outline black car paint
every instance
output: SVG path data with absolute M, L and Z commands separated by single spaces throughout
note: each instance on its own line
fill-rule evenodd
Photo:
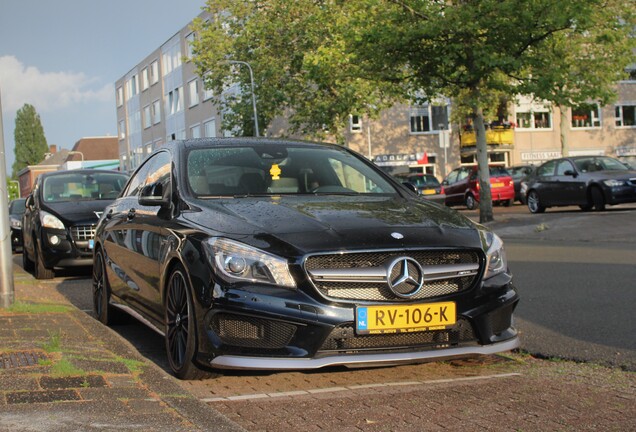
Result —
M 615 170 L 583 171 L 577 167 L 577 160 L 594 158 L 594 156 L 577 156 L 566 158 L 562 158 L 546 162 L 535 170 L 533 174 L 525 180 L 527 184 L 526 201 L 528 196 L 533 193 L 538 197 L 542 208 L 558 206 L 578 205 L 587 210 L 596 205 L 592 196 L 594 189 L 601 191 L 603 199 L 602 208 L 605 204 L 612 205 L 632 202 L 636 202 L 636 170 Z M 606 180 L 622 180 L 628 183 L 617 187 L 612 187 L 605 184 Z M 560 162 L 569 162 L 568 169 L 560 172 L 558 167 Z M 550 173 L 545 173 L 543 167 L 550 163 L 554 163 L 554 168 Z
M 95 250 L 104 253 L 112 302 L 131 309 L 161 333 L 165 330 L 163 307 L 167 280 L 175 266 L 185 267 L 194 302 L 194 314 L 198 323 L 196 364 L 207 369 L 215 356 L 228 354 L 254 356 L 267 355 L 285 358 L 316 357 L 318 347 L 336 325 L 354 321 L 356 304 L 371 303 L 327 299 L 313 287 L 304 267 L 305 259 L 313 254 L 373 250 L 390 250 L 398 254 L 423 247 L 446 249 L 472 249 L 478 254 L 483 272 L 485 258 L 482 240 L 473 223 L 455 211 L 420 198 L 382 173 L 398 192 L 393 197 L 303 196 L 282 196 L 194 199 L 188 191 L 184 170 L 177 169 L 189 148 L 198 145 L 215 145 L 209 141 L 171 143 L 152 155 L 167 151 L 172 159 L 172 183 L 167 206 L 144 206 L 137 197 L 122 197 L 107 208 L 97 227 Z M 230 238 L 287 259 L 291 273 L 297 283 L 296 289 L 246 282 L 229 284 L 213 272 L 203 241 L 212 236 Z M 516 338 L 516 331 L 509 322 L 504 331 L 493 333 L 489 319 L 507 309 L 511 313 L 519 299 L 510 274 L 506 272 L 483 282 L 481 273 L 470 300 L 464 293 L 442 296 L 434 301 L 452 300 L 457 302 L 457 314 L 473 320 L 480 343 L 487 344 Z M 293 338 L 284 348 L 268 352 L 247 347 L 227 346 L 211 328 L 211 322 L 216 314 L 223 313 L 287 323 L 298 328 Z M 130 235 L 157 244 L 156 249 L 124 240 L 130 230 L 140 230 Z M 396 230 L 404 236 L 400 239 L 390 237 Z
M 23 247 L 22 230 L 21 226 L 23 213 L 24 215 L 26 198 L 19 198 L 11 201 L 9 205 L 9 214 L 11 233 L 11 247 L 13 252 L 14 252 Z

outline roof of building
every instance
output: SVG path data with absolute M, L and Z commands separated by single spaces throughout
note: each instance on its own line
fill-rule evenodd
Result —
M 113 136 L 108 136 L 104 137 L 88 137 L 82 138 L 76 142 L 72 150 L 81 154 L 71 153 L 66 160 L 73 161 L 78 161 L 82 160 L 82 155 L 84 161 L 95 160 L 111 160 L 119 158 L 118 138 Z

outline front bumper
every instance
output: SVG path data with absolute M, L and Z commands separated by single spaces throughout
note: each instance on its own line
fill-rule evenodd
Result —
M 63 267 L 89 266 L 93 264 L 92 242 L 86 241 L 75 241 L 67 230 L 61 230 L 45 228 L 42 231 L 40 242 L 43 263 L 46 268 Z
M 473 290 L 444 298 L 431 299 L 424 302 L 453 301 L 457 304 L 457 324 L 447 329 L 420 332 L 374 335 L 357 335 L 354 328 L 355 316 L 355 305 L 350 303 L 326 303 L 323 299 L 319 301 L 299 291 L 272 288 L 270 293 L 262 293 L 255 290 L 222 289 L 217 285 L 214 291 L 217 297 L 210 308 L 199 307 L 199 350 L 196 361 L 203 367 L 225 369 L 312 369 L 335 365 L 351 367 L 413 363 L 484 354 L 492 354 L 513 349 L 519 345 L 517 331 L 514 327 L 512 315 L 519 298 L 512 284 L 507 284 L 478 297 Z
M 636 202 L 636 186 L 628 185 L 613 187 L 606 187 L 606 195 L 608 198 L 608 204 L 612 205 L 628 203 Z

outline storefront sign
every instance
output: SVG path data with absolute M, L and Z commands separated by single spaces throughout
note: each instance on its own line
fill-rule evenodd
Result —
M 561 157 L 561 151 L 536 151 L 532 152 L 521 152 L 521 160 L 525 162 L 540 161 L 553 159 Z
M 396 166 L 405 165 L 416 164 L 421 157 L 422 157 L 423 153 L 415 154 L 389 154 L 379 155 L 375 156 L 374 161 L 376 165 L 381 166 Z

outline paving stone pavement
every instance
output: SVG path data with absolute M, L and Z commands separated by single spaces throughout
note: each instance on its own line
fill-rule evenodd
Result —
M 305 431 L 515 431 L 636 431 L 636 373 L 594 365 L 537 359 L 523 353 L 515 353 L 444 362 L 358 370 L 354 373 L 338 368 L 307 372 L 227 372 L 216 378 L 199 382 L 180 382 L 140 355 L 137 349 L 117 334 L 73 306 L 56 289 L 56 282 L 39 283 L 16 266 L 16 293 L 19 306 L 7 311 L 0 310 L 0 431 L 188 431 L 192 430 Z

